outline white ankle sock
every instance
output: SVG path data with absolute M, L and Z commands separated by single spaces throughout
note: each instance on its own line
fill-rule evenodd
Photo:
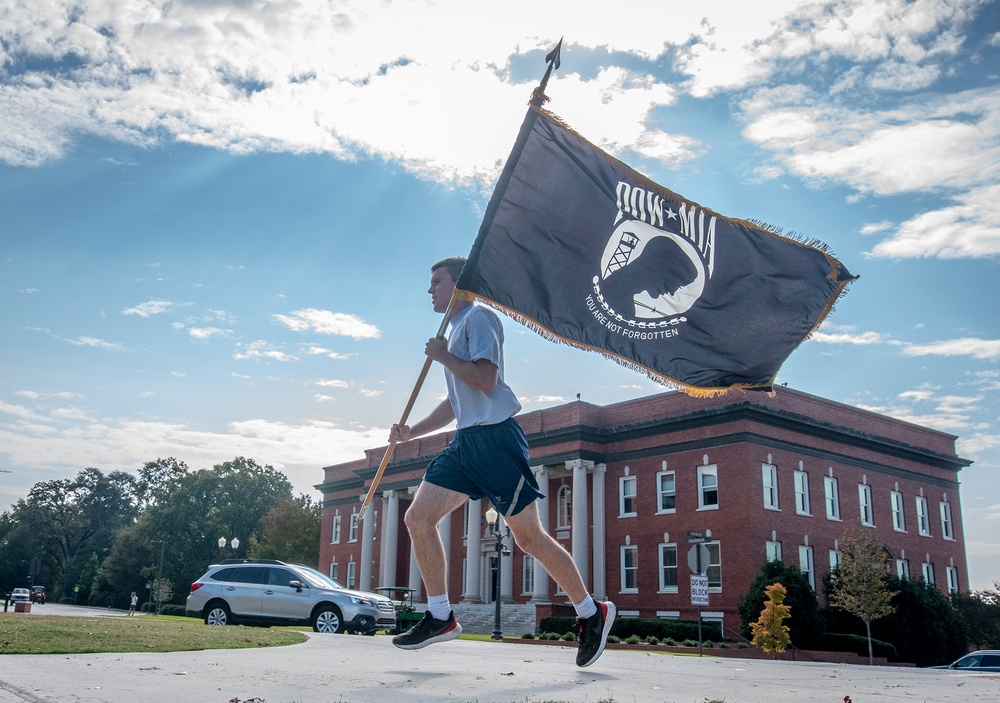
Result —
M 597 605 L 592 596 L 588 594 L 584 600 L 579 603 L 574 603 L 574 607 L 578 618 L 582 619 L 586 619 L 596 614 L 597 610 Z
M 441 620 L 448 620 L 452 610 L 450 603 L 448 593 L 444 594 L 435 596 L 428 596 L 428 609 L 434 619 Z

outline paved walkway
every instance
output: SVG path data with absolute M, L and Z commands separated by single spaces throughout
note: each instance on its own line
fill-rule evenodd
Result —
M 456 640 L 413 652 L 395 650 L 386 636 L 315 635 L 302 645 L 254 650 L 215 650 L 195 652 L 81 655 L 0 655 L 0 703 L 178 703 L 245 703 L 259 698 L 267 703 L 468 703 L 599 703 L 672 702 L 695 703 L 718 700 L 728 703 L 843 703 L 846 695 L 855 703 L 931 702 L 936 703 L 993 703 L 1000 699 L 1000 675 L 970 674 L 922 669 L 671 656 L 637 651 L 607 651 L 594 666 L 582 670 L 574 666 L 575 649 L 557 646 Z

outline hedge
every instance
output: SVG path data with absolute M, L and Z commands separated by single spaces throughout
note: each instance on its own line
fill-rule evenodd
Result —
M 671 638 L 679 641 L 689 639 L 698 640 L 698 621 L 661 619 L 617 618 L 609 633 L 625 640 L 634 635 L 643 640 L 652 636 L 658 639 Z M 575 616 L 552 616 L 542 618 L 539 624 L 539 631 L 563 633 L 575 630 Z M 702 639 L 722 640 L 721 627 L 718 623 L 702 622 Z
M 848 634 L 826 633 L 819 644 L 823 646 L 819 648 L 825 651 L 853 652 L 863 657 L 869 657 L 868 638 L 862 635 Z M 890 663 L 897 660 L 897 651 L 894 644 L 872 638 L 872 650 L 873 656 L 886 658 Z
M 182 616 L 186 616 L 186 606 L 182 605 L 165 604 L 160 606 L 159 614 L 163 615 Z

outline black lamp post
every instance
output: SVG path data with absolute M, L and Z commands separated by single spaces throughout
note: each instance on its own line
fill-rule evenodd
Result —
M 502 640 L 501 621 L 502 562 L 501 557 L 510 555 L 510 551 L 505 546 L 504 539 L 510 537 L 510 528 L 506 525 L 504 530 L 499 529 L 498 523 L 499 513 L 492 506 L 486 511 L 485 516 L 489 529 L 490 534 L 496 538 L 495 548 L 496 554 L 496 582 L 495 615 L 494 629 L 491 635 L 492 640 Z

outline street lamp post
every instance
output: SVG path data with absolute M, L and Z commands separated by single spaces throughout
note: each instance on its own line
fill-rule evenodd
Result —
M 490 534 L 495 537 L 496 567 L 496 586 L 494 630 L 491 635 L 492 640 L 502 640 L 501 621 L 502 562 L 501 557 L 510 555 L 504 543 L 504 539 L 510 537 L 510 527 L 505 525 L 504 531 L 498 525 L 498 513 L 492 506 L 486 511 L 485 516 L 489 529 Z
M 224 559 L 226 555 L 225 551 L 227 543 L 227 539 L 224 537 L 220 537 L 217 542 L 220 550 L 220 554 Z M 235 537 L 229 542 L 231 549 L 231 553 L 234 557 L 241 541 Z

